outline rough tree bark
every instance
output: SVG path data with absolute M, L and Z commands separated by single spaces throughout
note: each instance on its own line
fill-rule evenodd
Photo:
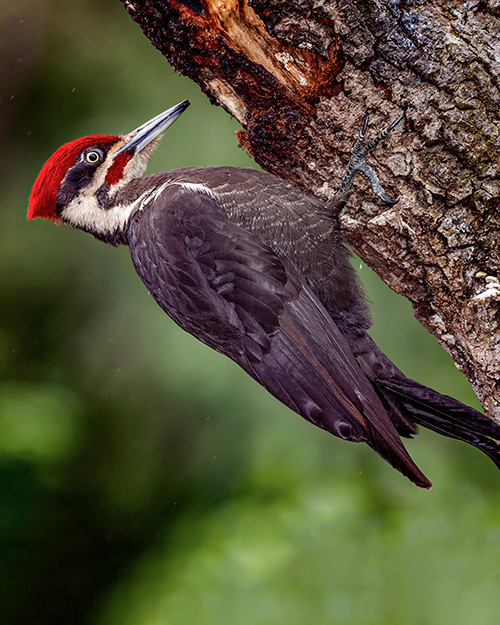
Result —
M 358 176 L 342 224 L 347 242 L 393 289 L 411 299 L 417 319 L 436 336 L 471 382 L 488 414 L 500 421 L 500 285 L 498 281 L 500 258 L 500 140 L 498 126 L 500 95 L 500 0 L 436 0 L 432 2 L 383 0 L 122 0 L 134 20 L 175 69 L 196 81 L 213 102 L 220 104 L 242 124 L 239 141 L 262 167 L 321 197 L 329 197 L 338 186 L 356 134 L 366 110 L 371 111 L 373 133 L 404 112 L 406 121 L 391 134 L 390 147 L 380 148 L 371 159 L 389 195 L 401 197 L 395 208 L 384 207 L 368 190 L 367 182 Z

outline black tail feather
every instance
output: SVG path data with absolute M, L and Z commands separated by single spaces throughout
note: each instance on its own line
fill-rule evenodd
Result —
M 410 379 L 405 378 L 375 379 L 374 384 L 379 395 L 387 409 L 392 419 L 394 414 L 396 428 L 399 417 L 395 411 L 397 410 L 408 416 L 416 423 L 450 438 L 454 438 L 470 444 L 479 449 L 491 458 L 495 464 L 500 470 L 500 426 L 496 423 L 479 412 L 448 396 L 443 395 Z M 409 433 L 401 431 L 401 436 Z

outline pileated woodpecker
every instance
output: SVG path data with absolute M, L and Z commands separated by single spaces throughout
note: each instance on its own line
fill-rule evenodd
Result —
M 380 351 L 367 333 L 371 321 L 364 294 L 355 276 L 339 229 L 338 214 L 343 209 L 355 172 L 363 171 L 382 200 L 390 203 L 365 159 L 401 118 L 364 146 L 368 117 L 356 143 L 339 193 L 327 204 L 274 176 L 254 170 L 228 167 L 188 168 L 141 177 L 159 137 L 189 105 L 187 99 L 124 136 L 94 135 L 77 139 L 60 147 L 43 166 L 30 196 L 28 219 L 42 217 L 86 231 L 108 244 L 128 244 L 134 268 L 158 304 L 178 325 L 214 349 L 230 357 L 279 400 L 313 424 L 345 440 L 364 442 L 418 486 L 429 488 L 431 484 L 410 457 L 400 438 L 416 434 L 416 423 L 478 447 L 500 467 L 500 426 L 472 408 L 410 380 Z

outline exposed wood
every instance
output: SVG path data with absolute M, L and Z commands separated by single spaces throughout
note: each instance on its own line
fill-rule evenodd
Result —
M 371 111 L 373 133 L 404 112 L 407 121 L 395 130 L 388 149 L 380 148 L 372 158 L 386 190 L 401 199 L 395 208 L 387 209 L 376 200 L 363 179 L 358 179 L 342 223 L 346 238 L 353 248 L 393 289 L 411 299 L 417 318 L 438 338 L 470 380 L 488 413 L 500 420 L 500 211 L 500 140 L 498 126 L 500 103 L 500 1 L 397 2 L 389 0 L 183 0 L 122 0 L 131 15 L 141 26 L 145 34 L 177 70 L 195 80 L 214 102 L 219 103 L 243 125 L 238 139 L 262 167 L 321 197 L 329 197 L 339 185 L 354 138 L 366 110 Z

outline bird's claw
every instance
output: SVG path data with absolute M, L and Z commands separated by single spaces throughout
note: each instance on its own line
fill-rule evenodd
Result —
M 382 192 L 377 194 L 382 200 L 385 203 L 392 206 L 398 203 L 399 201 L 399 197 L 397 200 L 393 200 L 389 198 Z
M 382 201 L 390 205 L 396 204 L 399 200 L 393 200 L 387 197 L 373 169 L 366 164 L 365 159 L 394 128 L 404 118 L 404 114 L 400 116 L 368 143 L 363 146 L 369 121 L 369 114 L 367 113 L 365 117 L 363 125 L 353 148 L 349 162 L 346 169 L 338 195 L 346 197 L 350 192 L 355 174 L 360 171 L 368 178 L 375 193 Z

